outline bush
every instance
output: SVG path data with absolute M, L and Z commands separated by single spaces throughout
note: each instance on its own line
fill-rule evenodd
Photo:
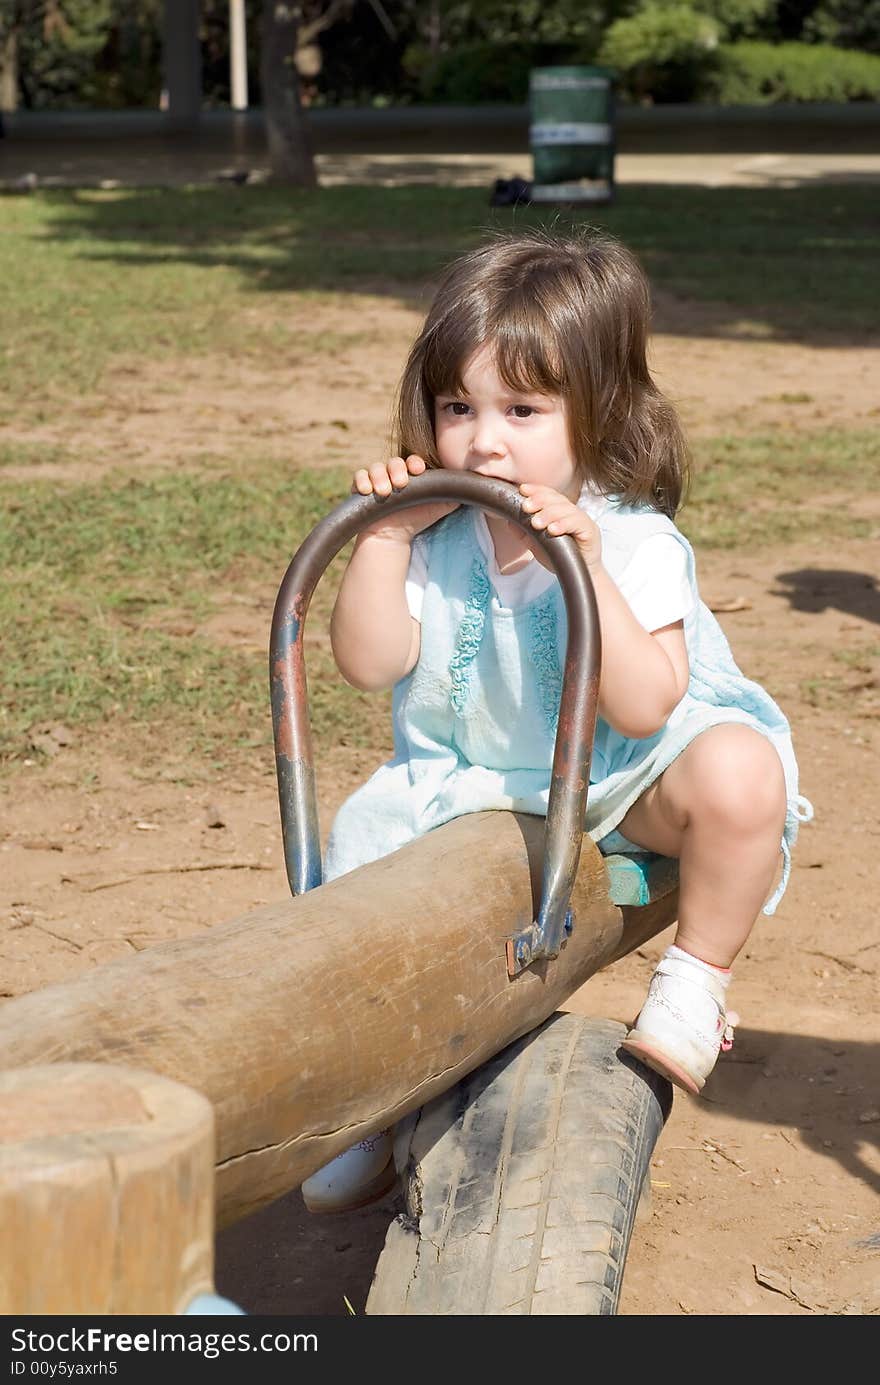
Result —
M 534 67 L 571 61 L 571 49 L 561 50 L 559 46 L 524 43 L 499 43 L 481 42 L 460 46 L 433 59 L 423 49 L 410 48 L 404 56 L 404 67 L 418 82 L 418 99 L 427 103 L 472 105 L 487 102 L 524 103 L 528 100 L 530 71 Z
M 683 4 L 650 4 L 635 15 L 615 21 L 607 30 L 597 57 L 598 62 L 616 69 L 624 92 L 637 100 L 686 101 L 692 98 L 718 45 L 719 27 L 714 19 Z
M 112 0 L 70 0 L 63 8 L 32 5 L 21 8 L 18 60 L 20 86 L 25 105 L 34 108 L 55 108 L 87 106 L 93 98 L 89 86 L 94 74 L 96 58 L 106 44 L 111 22 Z
M 787 43 L 776 45 L 752 42 L 719 46 L 711 71 L 705 73 L 700 92 L 704 99 L 722 104 L 769 104 L 777 102 L 839 102 L 880 99 L 880 56 L 822 45 Z
M 876 54 L 880 53 L 880 0 L 819 0 L 819 3 L 805 21 L 800 35 L 806 42 L 829 43 L 838 47 Z

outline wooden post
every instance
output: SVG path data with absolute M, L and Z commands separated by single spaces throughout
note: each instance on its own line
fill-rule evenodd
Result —
M 214 1127 L 211 1104 L 197 1092 L 149 1072 L 97 1064 L 48 1064 L 0 1073 L 0 1224 L 4 1232 L 0 1263 L 0 1315 L 177 1314 L 198 1294 L 212 1292 L 213 1243 Z
M 595 972 L 669 924 L 675 918 L 677 891 L 645 907 L 620 909 L 609 901 L 606 865 L 587 838 L 572 896 L 575 928 L 558 959 L 533 965 L 511 981 L 507 972 L 505 940 L 529 924 L 540 889 L 544 819 L 494 811 L 459 818 L 381 860 L 294 899 L 287 899 L 190 939 L 166 943 L 51 988 L 8 1001 L 0 1009 L 0 1068 L 49 1061 L 109 1061 L 148 1067 L 203 1091 L 215 1106 L 218 1141 L 217 1217 L 222 1225 L 279 1197 L 344 1148 L 442 1093 L 514 1039 L 536 1027 Z

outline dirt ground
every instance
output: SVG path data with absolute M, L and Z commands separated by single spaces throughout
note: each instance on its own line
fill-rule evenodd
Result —
M 866 647 L 880 623 L 876 542 L 848 540 L 828 549 L 819 533 L 813 542 L 756 552 L 699 554 L 703 597 L 717 609 L 742 667 L 772 690 L 793 722 L 804 791 L 816 806 L 815 822 L 802 830 L 788 894 L 775 917 L 761 919 L 736 968 L 731 1002 L 742 1017 L 735 1043 L 697 1101 L 678 1094 L 652 1164 L 652 1205 L 637 1223 L 624 1282 L 622 1315 L 877 1314 L 880 1310 L 880 1107 L 877 1006 L 880 935 L 877 925 L 878 670 L 832 665 L 832 652 Z M 24 762 L 0 783 L 0 952 L 3 995 L 17 995 L 169 939 L 198 932 L 286 894 L 272 763 L 254 761 L 232 782 L 221 783 L 171 746 L 145 754 L 139 735 L 108 727 L 98 736 L 56 735 L 49 761 Z M 387 350 L 345 347 L 328 370 L 325 360 L 273 378 L 209 361 L 129 373 L 121 362 L 100 399 L 83 399 L 28 438 L 60 442 L 86 462 L 27 468 L 27 476 L 94 476 L 124 455 L 133 467 L 178 465 L 202 451 L 206 427 L 234 458 L 238 442 L 256 436 L 282 462 L 342 461 L 355 419 L 365 456 L 381 454 L 388 398 L 419 312 L 377 297 L 358 303 L 365 327 L 382 331 Z M 692 433 L 866 425 L 876 408 L 877 351 L 700 334 L 700 309 L 661 298 L 653 358 L 659 383 L 678 401 Z M 251 1312 L 345 1315 L 345 1298 L 362 1313 L 373 1265 L 394 1207 L 393 1198 L 349 1217 L 308 1218 L 296 1193 L 218 1238 L 218 1286 Z M 665 934 L 588 982 L 568 1003 L 576 1011 L 629 1021 L 638 1009 L 654 963 L 672 935 Z M 250 592 L 213 618 L 215 636 L 265 650 L 274 591 Z M 374 766 L 361 752 L 340 747 L 319 768 L 322 822 Z M 327 331 L 353 311 L 350 297 L 319 311 Z M 837 695 L 817 698 L 808 683 L 843 676 Z M 877 502 L 859 498 L 859 514 L 877 514 Z

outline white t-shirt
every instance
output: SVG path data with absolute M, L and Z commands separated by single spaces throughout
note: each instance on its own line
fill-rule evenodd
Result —
M 687 573 L 687 556 L 684 549 L 671 534 L 657 534 L 646 539 L 638 548 L 618 581 L 618 587 L 640 624 L 650 632 L 684 618 L 692 608 L 693 600 Z M 533 557 L 518 571 L 505 575 L 499 571 L 491 535 L 483 511 L 475 510 L 477 538 L 486 561 L 490 583 L 501 606 L 508 609 L 517 609 L 543 594 L 558 579 Z M 415 620 L 420 620 L 427 575 L 427 561 L 420 545 L 413 544 L 406 582 L 406 597 L 410 613 Z M 598 520 L 608 500 L 584 484 L 577 504 L 594 520 Z

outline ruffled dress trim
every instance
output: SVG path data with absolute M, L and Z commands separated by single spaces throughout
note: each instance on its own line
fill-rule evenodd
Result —
M 474 664 L 484 635 L 486 615 L 491 596 L 491 587 L 485 562 L 478 556 L 472 564 L 463 614 L 449 666 L 451 682 L 450 699 L 456 714 L 463 715 L 468 701 Z M 535 602 L 527 612 L 532 666 L 536 677 L 539 701 L 546 723 L 552 734 L 556 732 L 563 681 L 558 652 L 558 620 L 556 595 L 551 591 L 542 600 Z
M 484 631 L 486 611 L 490 594 L 490 586 L 486 566 L 481 558 L 475 558 L 471 568 L 468 591 L 463 615 L 449 667 L 449 671 L 452 683 L 450 697 L 454 709 L 459 716 L 463 713 L 468 697 L 473 664 L 478 654 Z
M 533 608 L 529 614 L 530 651 L 534 671 L 537 677 L 539 701 L 547 724 L 552 734 L 556 733 L 562 689 L 562 675 L 558 654 L 558 627 L 557 604 L 552 594 L 548 599 Z
M 791 849 L 789 837 L 792 841 L 796 838 L 799 824 L 811 821 L 814 815 L 813 805 L 804 795 L 796 795 L 789 800 L 784 834 L 781 844 L 781 851 L 783 859 L 782 876 L 776 889 L 761 911 L 766 915 L 773 915 L 784 894 L 788 884 L 791 870 Z

